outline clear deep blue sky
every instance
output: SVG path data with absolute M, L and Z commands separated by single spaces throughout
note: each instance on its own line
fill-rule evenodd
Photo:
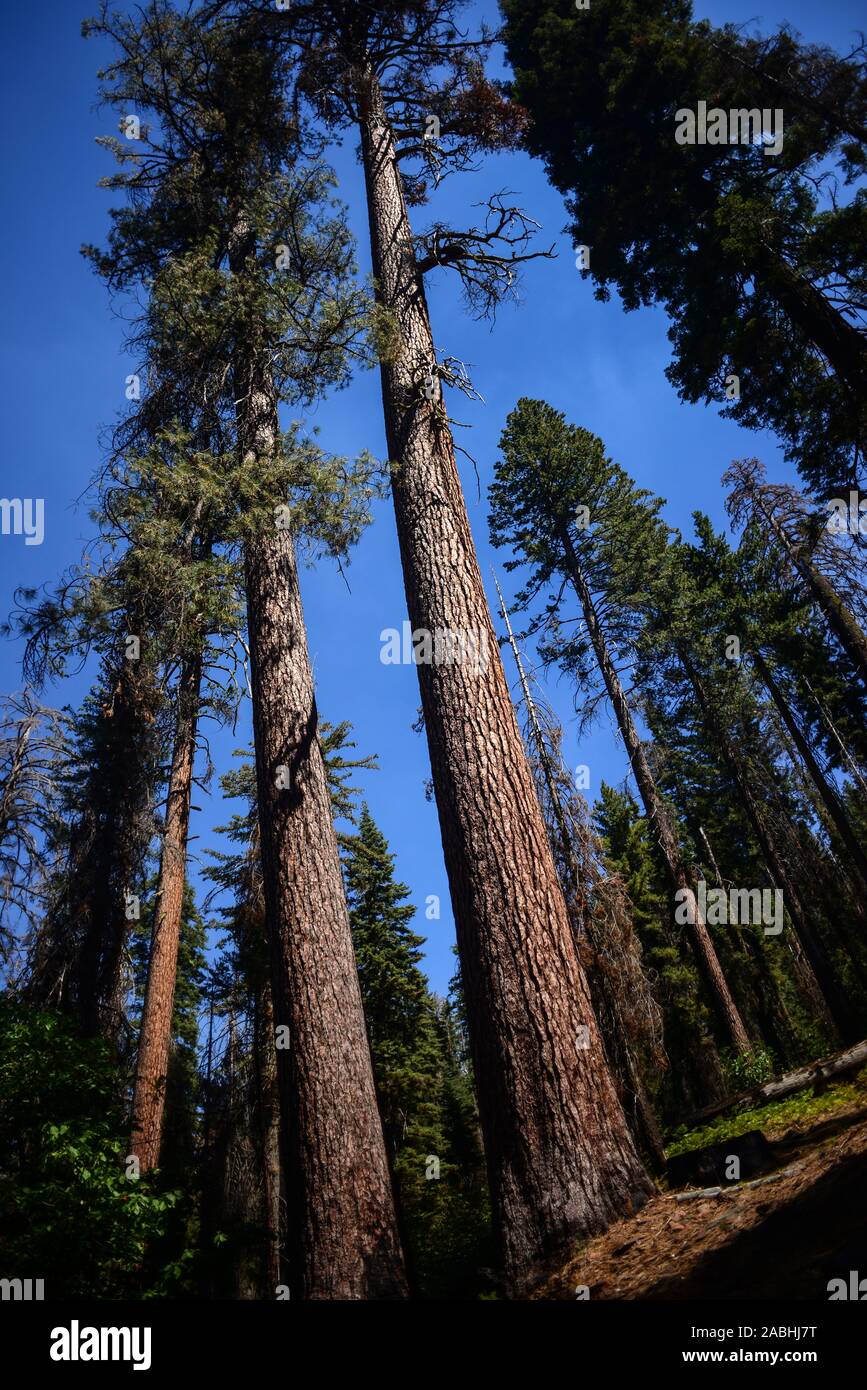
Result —
M 0 614 L 8 611 L 18 584 L 41 585 L 75 561 L 94 530 L 79 500 L 100 462 L 98 437 L 124 407 L 124 380 L 133 365 L 122 352 L 123 325 L 112 314 L 105 291 L 79 254 L 80 243 L 104 241 L 111 195 L 95 186 L 113 163 L 93 139 L 114 130 L 114 113 L 95 111 L 96 71 L 106 50 L 78 36 L 89 0 L 0 0 L 4 37 L 0 99 L 5 214 L 0 222 L 3 321 L 0 362 L 6 441 L 0 477 L 0 496 L 45 498 L 45 541 L 27 548 L 22 537 L 0 536 Z M 669 359 L 665 317 L 654 309 L 626 315 L 616 301 L 599 305 L 574 267 L 561 199 L 546 183 L 541 166 L 522 155 L 490 158 L 481 173 L 449 179 L 430 206 L 415 215 L 417 230 L 436 218 L 467 226 L 473 205 L 495 190 L 511 189 L 559 249 L 558 260 L 531 265 L 524 276 L 520 308 L 505 307 L 493 330 L 464 316 L 457 288 L 443 271 L 428 280 L 437 347 L 469 362 L 485 405 L 453 400 L 452 413 L 473 427 L 457 435 L 479 462 L 481 498 L 471 464 L 461 464 L 470 517 L 490 594 L 490 564 L 503 561 L 488 547 L 485 496 L 504 419 L 520 395 L 545 398 L 575 421 L 601 435 L 611 453 L 638 481 L 666 498 L 665 518 L 689 532 L 692 510 L 705 509 L 719 527 L 725 523 L 719 478 L 731 458 L 759 453 L 775 480 L 791 476 L 772 437 L 741 430 L 709 407 L 681 405 L 662 372 Z M 429 767 L 424 736 L 411 731 L 419 703 L 416 670 L 379 663 L 382 628 L 402 626 L 406 611 L 391 505 L 383 502 L 348 571 L 351 592 L 328 564 L 302 573 L 302 586 L 321 717 L 353 722 L 360 752 L 378 752 L 381 770 L 364 775 L 366 796 L 420 912 L 416 925 L 427 937 L 427 966 L 433 987 L 443 993 L 453 968 L 453 929 L 435 807 L 423 795 Z M 809 40 L 847 49 L 864 11 L 852 0 L 766 2 L 758 11 L 750 0 L 696 0 L 696 14 L 719 23 L 753 21 L 765 32 L 787 19 Z M 322 446 L 349 455 L 365 447 L 385 457 L 378 375 L 370 372 L 316 411 Z M 622 782 L 626 765 L 607 713 L 579 746 L 567 683 L 552 682 L 546 694 L 565 722 L 567 760 L 589 765 L 591 800 L 604 780 Z M 350 205 L 362 272 L 369 271 L 367 228 L 354 140 L 335 154 L 342 195 Z M 193 870 L 231 808 L 216 795 L 195 797 Z M 249 710 L 245 707 L 237 734 L 208 727 L 212 756 L 220 771 L 229 765 L 232 750 L 249 742 Z M 20 644 L 0 642 L 0 691 L 20 689 Z M 76 702 L 88 687 L 87 673 L 43 694 L 48 703 Z M 424 920 L 425 898 L 435 893 L 443 902 L 440 922 Z M 469 10 L 495 22 L 495 0 L 478 0 Z

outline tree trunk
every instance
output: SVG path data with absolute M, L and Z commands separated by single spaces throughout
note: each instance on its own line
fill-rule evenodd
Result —
M 722 726 L 712 706 L 702 681 L 693 664 L 683 651 L 679 650 L 678 655 L 694 689 L 708 729 L 720 750 L 727 765 L 755 834 L 773 883 L 783 892 L 784 905 L 807 959 L 813 978 L 814 994 L 830 1022 L 839 1032 L 845 1043 L 854 1040 L 859 1034 L 858 1020 L 838 981 L 824 946 L 814 930 L 798 893 L 762 815 L 748 778 L 731 739 Z
M 288 1047 L 278 1050 L 283 1139 L 291 1208 L 288 1225 L 293 1248 L 292 1275 L 301 1298 L 335 1299 L 403 1297 L 406 1290 L 389 1173 L 375 1093 L 337 847 L 317 729 L 318 723 L 291 536 L 252 540 L 245 553 L 263 878 L 270 937 L 276 1027 L 288 1026 Z M 281 790 L 275 781 L 280 767 L 289 769 L 290 788 Z
M 200 654 L 184 662 L 177 690 L 178 717 L 168 790 L 157 901 L 154 915 L 151 950 L 141 1023 L 134 1088 L 131 1154 L 137 1157 L 142 1174 L 159 1165 L 166 1082 L 171 1044 L 171 1028 L 186 871 L 187 843 L 195 756 L 202 663 Z
M 104 766 L 100 766 L 92 795 L 104 798 L 87 808 L 75 831 L 82 844 L 81 857 L 73 859 L 70 882 L 66 887 L 67 920 L 60 929 L 75 938 L 71 965 L 73 1006 L 85 1036 L 102 1035 L 116 1043 L 120 1038 L 123 1018 L 124 950 L 129 929 L 125 893 L 135 893 L 146 852 L 153 749 L 148 747 L 159 701 L 158 685 L 144 656 L 144 642 L 141 661 L 121 660 L 102 715 L 110 731 Z M 80 938 L 75 928 L 84 920 Z
M 566 903 L 580 961 L 582 936 L 586 934 L 587 952 L 583 963 L 608 1062 L 629 1127 L 638 1148 L 649 1161 L 650 1170 L 661 1174 L 665 1167 L 665 1155 L 661 1132 L 649 1100 L 624 1019 L 616 981 L 612 985 L 604 968 L 598 968 L 606 950 L 611 951 L 610 937 L 601 942 L 590 911 L 584 911 L 584 888 L 592 892 L 590 884 L 582 883 L 582 874 L 557 782 L 551 754 L 547 745 L 505 602 L 495 576 L 494 581 L 507 634 L 518 674 L 537 759 L 547 787 L 550 814 L 546 815 L 544 803 L 542 809 Z M 642 972 L 641 976 L 648 998 L 640 1002 L 644 1008 L 651 1004 L 652 994 Z
M 280 1117 L 273 1009 L 270 982 L 264 980 L 257 996 L 254 1029 L 255 1067 L 262 1190 L 263 1222 L 266 1233 L 262 1264 L 262 1281 L 265 1298 L 274 1299 L 280 1280 L 281 1227 L 280 1212 L 281 1205 L 279 1141 Z
M 471 634 L 479 644 L 480 661 L 419 664 L 418 673 L 435 792 L 468 1006 L 471 1043 L 494 1209 L 508 1281 L 521 1289 L 541 1260 L 628 1212 L 652 1190 L 632 1142 L 606 1066 L 491 623 L 438 384 L 429 401 L 421 387 L 436 361 L 427 308 L 416 260 L 391 131 L 376 78 L 367 70 L 360 83 L 362 155 L 367 189 L 374 275 L 378 301 L 394 315 L 402 337 L 400 356 L 381 365 L 386 434 L 394 470 L 393 495 L 409 616 L 415 629 Z
M 614 711 L 650 827 L 660 850 L 671 894 L 687 893 L 691 905 L 689 937 L 718 1019 L 736 1053 L 748 1053 L 751 1049 L 749 1037 L 729 988 L 670 824 L 667 812 L 659 793 L 597 615 L 592 595 L 567 529 L 561 526 L 559 536 L 564 548 L 568 573 L 580 603 L 596 658 Z
M 752 660 L 761 679 L 769 693 L 822 801 L 835 830 L 848 851 L 862 898 L 867 892 L 867 856 L 835 791 L 828 781 L 803 734 L 785 697 L 760 651 L 753 650 Z
M 808 562 L 799 548 L 790 547 L 795 563 L 803 577 L 811 594 L 823 613 L 831 629 L 849 657 L 863 684 L 867 689 L 867 637 L 852 613 L 843 601 L 829 580 Z
M 756 270 L 760 280 L 790 318 L 828 361 L 834 373 L 847 387 L 856 411 L 863 410 L 865 386 L 867 382 L 867 343 L 862 333 L 803 276 L 786 262 L 782 255 L 761 243 L 755 249 Z
M 751 489 L 751 493 L 768 525 L 801 577 L 808 591 L 851 661 L 863 684 L 867 689 L 867 636 L 830 581 L 813 566 L 804 547 L 797 543 L 793 543 L 782 524 L 765 504 L 760 489 Z
M 834 846 L 835 826 L 823 804 L 815 802 L 814 789 L 791 738 L 778 712 L 775 710 L 776 731 L 796 774 L 802 794 L 814 806 L 818 819 L 829 838 L 831 856 L 835 872 L 848 880 L 852 891 L 849 901 L 851 913 L 843 912 L 836 915 L 833 924 L 835 937 L 847 954 L 850 965 L 863 989 L 867 990 L 867 965 L 864 960 L 865 927 L 867 923 L 867 900 L 858 890 L 857 882 L 853 882 L 851 870 L 839 856 Z
M 288 1046 L 278 1049 L 282 1141 L 289 1199 L 290 1289 L 302 1299 L 385 1299 L 406 1297 L 407 1286 L 395 1214 L 392 1186 L 378 1111 L 338 849 L 318 732 L 318 722 L 292 535 L 275 525 L 272 533 L 253 536 L 245 545 L 245 569 L 263 883 L 270 948 L 275 1026 L 288 1030 Z M 239 449 L 248 464 L 280 447 L 277 402 L 262 351 L 240 349 L 234 363 Z M 242 232 L 231 256 L 232 270 L 242 275 L 251 240 Z
M 813 1061 L 803 1067 L 758 1086 L 732 1096 L 696 1112 L 685 1121 L 686 1127 L 690 1129 L 701 1125 L 732 1108 L 751 1109 L 755 1106 L 778 1101 L 810 1086 L 815 1087 L 817 1094 L 831 1080 L 862 1068 L 867 1062 L 867 1041 L 860 1041 L 847 1049 Z

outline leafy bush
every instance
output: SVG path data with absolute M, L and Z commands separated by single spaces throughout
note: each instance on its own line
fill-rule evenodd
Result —
M 124 1159 L 128 1151 L 128 1120 L 118 1090 L 116 1067 L 107 1046 L 101 1040 L 81 1039 L 63 1016 L 0 1000 L 0 1230 L 2 1234 L 2 1276 L 45 1278 L 47 1297 L 140 1297 L 147 1282 L 146 1249 L 165 1234 L 172 1211 L 180 1203 L 181 1193 L 160 1191 L 158 1177 L 127 1178 Z
M 735 1093 L 762 1085 L 774 1075 L 775 1067 L 773 1054 L 766 1049 L 755 1046 L 747 1053 L 732 1054 L 725 1052 L 720 1055 L 727 1084 L 731 1092 Z

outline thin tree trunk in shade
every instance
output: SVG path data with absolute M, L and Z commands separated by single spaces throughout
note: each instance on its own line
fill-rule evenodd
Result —
M 863 685 L 867 688 L 867 636 L 854 615 L 826 576 L 814 566 L 805 547 L 792 540 L 774 513 L 767 507 L 760 489 L 753 488 L 750 493 L 768 526 L 796 569 L 811 597 L 824 616 L 831 630 L 847 654 Z
M 264 980 L 256 998 L 254 1025 L 255 1068 L 262 1190 L 263 1223 L 265 1228 L 265 1241 L 262 1263 L 262 1279 L 265 1297 L 274 1299 L 281 1278 L 280 1267 L 281 1211 L 279 1136 L 279 1098 L 273 1010 L 270 983 Z
M 579 601 L 593 648 L 618 725 L 653 836 L 661 853 L 670 893 L 686 894 L 690 905 L 689 938 L 718 1020 L 732 1046 L 739 1053 L 750 1052 L 751 1043 L 728 984 L 698 902 L 638 733 L 597 614 L 592 594 L 565 526 L 560 532 L 569 576 Z
M 857 837 L 840 799 L 821 768 L 769 666 L 760 652 L 752 651 L 752 659 L 760 678 L 768 691 L 791 738 L 836 832 L 848 852 L 861 896 L 867 894 L 867 855 Z
M 781 255 L 760 244 L 753 253 L 761 282 L 808 338 L 828 360 L 836 376 L 847 386 L 855 410 L 863 409 L 865 386 L 867 382 L 867 346 L 863 333 L 802 275 L 792 268 Z
M 839 1032 L 844 1041 L 851 1041 L 860 1035 L 859 1023 L 839 982 L 823 945 L 812 925 L 773 836 L 766 823 L 734 745 L 715 714 L 703 682 L 690 659 L 681 649 L 678 655 L 694 689 L 707 726 L 723 756 L 755 834 L 772 881 L 783 892 L 783 902 L 806 960 L 802 965 L 804 981 L 833 1029 Z
M 123 1020 L 124 954 L 129 927 L 126 894 L 135 892 L 149 840 L 150 749 L 144 749 L 159 703 L 158 686 L 149 665 L 142 661 L 120 660 L 116 681 L 100 717 L 111 722 L 110 765 L 106 771 L 107 794 L 112 813 L 109 819 L 104 802 L 76 827 L 86 842 L 80 863 L 74 857 L 71 881 L 71 915 L 85 917 L 86 928 L 71 969 L 76 1009 L 83 1033 L 88 1036 L 100 1034 L 117 1041 Z M 108 835 L 107 847 L 101 836 Z

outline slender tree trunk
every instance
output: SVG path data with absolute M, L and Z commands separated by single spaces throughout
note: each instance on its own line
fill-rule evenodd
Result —
M 812 565 L 808 554 L 802 545 L 792 542 L 784 527 L 770 509 L 766 507 L 760 489 L 753 489 L 752 493 L 765 520 L 802 579 L 808 591 L 851 661 L 863 684 L 867 689 L 867 636 L 830 581 Z
M 168 789 L 158 891 L 145 998 L 142 1013 L 134 1090 L 131 1153 L 138 1158 L 141 1173 L 159 1165 L 166 1083 L 171 1045 L 171 1028 L 186 871 L 187 847 L 203 658 L 198 654 L 183 663 L 177 691 L 178 717 Z
M 808 962 L 813 978 L 813 996 L 820 1002 L 827 1017 L 845 1041 L 852 1041 L 861 1035 L 859 1023 L 838 981 L 826 951 L 811 922 L 757 802 L 733 742 L 719 720 L 708 696 L 704 684 L 690 659 L 683 650 L 679 648 L 678 655 L 692 685 L 709 731 L 720 750 L 727 765 L 755 834 L 772 880 L 783 893 L 784 904 Z
M 419 664 L 418 673 L 435 791 L 468 1007 L 471 1042 L 492 1197 L 507 1279 L 519 1289 L 546 1256 L 630 1211 L 652 1190 L 629 1135 L 604 1058 L 495 639 L 467 517 L 449 429 L 438 387 L 428 401 L 421 387 L 436 361 L 427 308 L 416 261 L 391 130 L 375 76 L 368 70 L 360 82 L 362 155 L 367 188 L 374 274 L 379 302 L 393 313 L 401 333 L 401 354 L 381 365 L 386 434 L 394 470 L 393 495 L 408 609 L 414 628 L 470 634 L 478 644 L 479 661 Z
M 262 1280 L 265 1298 L 274 1299 L 280 1279 L 280 1167 L 279 1148 L 280 1114 L 273 1010 L 270 983 L 265 979 L 257 996 L 254 1036 L 262 1194 L 263 1215 L 266 1234 L 262 1265 Z
M 804 556 L 799 547 L 790 547 L 790 552 L 811 593 L 824 615 L 830 627 L 849 657 L 863 684 L 867 689 L 867 636 L 828 579 L 811 565 Z
M 867 344 L 863 334 L 802 275 L 790 266 L 780 254 L 767 246 L 759 245 L 754 250 L 756 270 L 763 284 L 791 319 L 826 358 L 835 374 L 848 388 L 856 411 L 863 410 L 865 386 L 867 382 Z
M 289 1197 L 290 1285 L 293 1295 L 306 1299 L 385 1299 L 406 1297 L 407 1289 L 389 1170 L 375 1091 L 337 843 L 318 732 L 318 721 L 292 535 L 275 527 L 272 533 L 255 535 L 245 545 L 245 569 L 263 883 L 270 945 L 275 1026 L 288 1029 L 288 1046 L 278 1049 L 282 1139 Z M 234 366 L 240 452 L 248 464 L 280 447 L 277 402 L 263 352 L 254 346 L 236 352 Z M 230 256 L 233 272 L 242 275 L 251 240 L 242 231 Z
M 671 894 L 687 893 L 691 908 L 690 940 L 718 1019 L 734 1049 L 741 1054 L 751 1051 L 750 1040 L 728 985 L 673 832 L 634 722 L 598 617 L 592 595 L 567 529 L 562 527 L 558 535 L 564 548 L 568 573 L 580 603 L 592 645 L 618 724 L 650 827 L 660 850 Z
M 862 768 L 847 747 L 827 707 L 813 689 L 808 679 L 804 678 L 806 686 L 818 710 L 826 727 L 832 736 L 840 752 L 843 762 L 857 784 L 862 793 L 867 797 L 867 782 L 864 777 Z
M 788 1060 L 797 1045 L 797 1036 L 779 990 L 778 984 L 762 946 L 750 932 L 742 934 L 742 945 L 744 953 L 760 977 L 760 987 L 753 991 L 755 1011 L 761 1033 L 775 1049 L 780 1058 Z M 716 886 L 721 889 L 726 888 L 710 841 L 703 827 L 699 825 L 698 832 L 708 851 L 714 871 Z
M 803 734 L 785 697 L 760 651 L 756 650 L 752 652 L 752 660 L 759 675 L 770 695 L 789 734 L 837 833 L 848 851 L 861 895 L 867 894 L 867 856 L 835 791 L 828 781 Z

